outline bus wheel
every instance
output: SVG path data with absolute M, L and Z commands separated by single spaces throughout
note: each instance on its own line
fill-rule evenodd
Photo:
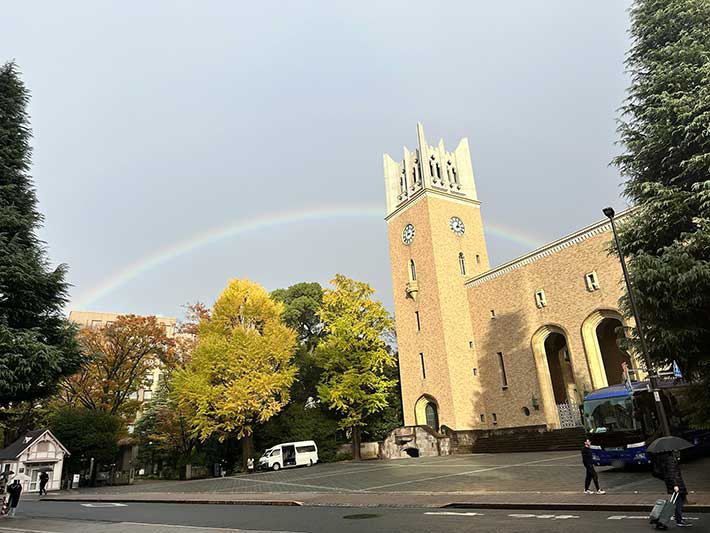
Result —
M 278 462 L 273 464 L 272 468 L 274 471 L 278 471 L 280 469 L 280 465 Z

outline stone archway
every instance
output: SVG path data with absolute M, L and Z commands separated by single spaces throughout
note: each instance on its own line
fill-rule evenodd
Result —
M 561 327 L 553 325 L 546 325 L 537 330 L 532 337 L 532 349 L 535 362 L 543 410 L 547 424 L 550 429 L 560 429 L 560 417 L 557 405 L 569 403 L 575 404 L 580 401 L 566 332 Z
M 416 425 L 425 425 L 430 427 L 436 431 L 439 431 L 439 413 L 438 402 L 431 396 L 425 394 L 420 397 L 415 404 L 415 421 Z
M 632 368 L 639 368 L 638 362 L 633 355 L 622 351 L 617 344 L 617 332 L 619 327 L 623 328 L 627 325 L 622 315 L 617 311 L 609 309 L 599 309 L 589 315 L 582 325 L 581 332 L 590 372 L 593 388 L 597 389 L 620 383 L 622 382 L 621 371 L 621 362 L 626 361 Z M 643 376 L 637 376 L 638 380 Z

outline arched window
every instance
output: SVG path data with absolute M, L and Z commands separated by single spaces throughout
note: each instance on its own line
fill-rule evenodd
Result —
M 437 431 L 439 430 L 439 426 L 438 413 L 437 407 L 434 403 L 430 402 L 426 404 L 425 411 L 426 425 Z
M 413 259 L 410 259 L 409 265 L 409 269 L 410 281 L 416 281 L 417 277 L 416 276 L 416 268 L 415 263 Z
M 436 164 L 436 172 L 437 178 L 441 178 L 440 166 L 438 162 Z
M 459 252 L 458 257 L 459 264 L 460 270 L 461 275 L 466 275 L 466 271 L 465 258 L 463 252 Z

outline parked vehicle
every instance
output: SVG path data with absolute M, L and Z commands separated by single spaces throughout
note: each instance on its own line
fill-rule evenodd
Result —
M 646 449 L 654 440 L 662 435 L 656 412 L 655 402 L 648 382 L 631 382 L 629 389 L 624 385 L 614 385 L 594 391 L 586 396 L 583 407 L 584 420 L 587 436 L 591 440 L 594 464 L 600 466 L 610 465 L 618 467 L 633 464 L 647 464 L 649 460 Z M 691 428 L 679 401 L 680 396 L 687 393 L 687 386 L 660 382 L 660 397 L 667 415 L 672 435 L 680 437 L 694 444 L 693 448 L 683 451 L 684 458 L 702 455 L 710 451 L 710 430 Z
M 258 468 L 263 469 L 271 469 L 276 471 L 282 468 L 286 468 L 300 466 L 311 466 L 318 462 L 318 454 L 317 447 L 314 441 L 299 441 L 301 442 L 282 443 L 267 449 L 259 460 Z

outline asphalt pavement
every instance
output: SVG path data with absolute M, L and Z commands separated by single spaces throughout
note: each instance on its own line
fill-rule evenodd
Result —
M 341 533 L 370 532 L 374 533 L 406 531 L 412 533 L 461 531 L 466 532 L 526 532 L 530 531 L 590 533 L 625 531 L 651 531 L 645 514 L 598 512 L 560 512 L 501 510 L 453 510 L 422 508 L 401 509 L 383 508 L 293 507 L 136 503 L 122 504 L 45 501 L 22 501 L 17 518 L 0 520 L 0 533 L 161 533 L 176 531 L 196 533 L 239 532 Z M 687 516 L 694 525 L 693 531 L 710 532 L 710 516 L 701 514 Z

